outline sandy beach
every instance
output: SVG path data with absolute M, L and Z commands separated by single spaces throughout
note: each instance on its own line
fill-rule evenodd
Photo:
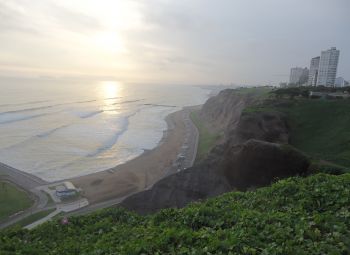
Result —
M 84 176 L 74 178 L 70 180 L 75 186 L 82 189 L 83 196 L 87 198 L 91 204 L 102 202 L 107 200 L 121 198 L 136 192 L 146 189 L 173 170 L 172 164 L 176 159 L 184 143 L 187 131 L 185 121 L 188 120 L 189 110 L 183 110 L 170 114 L 166 119 L 169 128 L 165 133 L 159 145 L 152 150 L 144 152 L 143 154 L 136 158 L 123 164 L 107 170 Z M 187 134 L 188 138 L 194 137 L 193 134 Z

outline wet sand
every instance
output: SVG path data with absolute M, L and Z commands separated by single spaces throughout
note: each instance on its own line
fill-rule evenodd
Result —
M 173 163 L 176 159 L 185 139 L 186 132 L 185 123 L 185 118 L 188 118 L 188 111 L 183 110 L 170 114 L 166 119 L 169 128 L 164 135 L 159 145 L 152 150 L 147 151 L 138 157 L 121 165 L 115 167 L 104 171 L 70 179 L 75 186 L 82 189 L 83 196 L 87 198 L 91 204 L 100 202 L 112 199 L 121 198 L 131 194 L 145 189 L 149 187 L 169 173 Z M 191 138 L 191 133 L 187 135 Z

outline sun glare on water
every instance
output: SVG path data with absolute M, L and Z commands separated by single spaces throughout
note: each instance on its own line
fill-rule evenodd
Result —
M 99 84 L 98 88 L 98 92 L 100 96 L 104 101 L 103 110 L 107 113 L 112 113 L 115 108 L 115 104 L 121 97 L 122 88 L 122 84 L 120 82 L 112 81 L 104 81 Z
M 102 82 L 101 83 L 101 93 L 105 100 L 106 99 L 112 99 L 119 97 L 120 95 L 119 96 L 121 89 L 121 85 L 119 82 L 113 81 L 104 81 Z

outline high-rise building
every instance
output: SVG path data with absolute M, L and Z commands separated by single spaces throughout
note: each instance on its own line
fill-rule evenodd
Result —
M 308 84 L 310 86 L 316 86 L 317 82 L 319 67 L 320 60 L 320 56 L 319 56 L 311 59 L 310 67 L 309 71 Z
M 339 49 L 338 51 L 335 47 L 331 47 L 333 48 L 321 52 L 317 81 L 316 85 L 319 86 L 328 86 L 330 87 L 335 85 L 335 81 L 337 72 L 337 68 L 339 57 Z
M 289 83 L 292 84 L 299 85 L 303 85 L 306 81 L 307 83 L 308 75 L 309 73 L 308 68 L 294 67 L 295 68 L 291 68 L 290 76 L 290 80 Z

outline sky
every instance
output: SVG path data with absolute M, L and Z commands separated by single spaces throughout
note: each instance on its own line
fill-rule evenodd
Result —
M 335 46 L 340 50 L 338 75 L 350 80 L 350 0 L 97 0 L 0 0 L 0 77 L 81 77 L 95 79 L 113 79 L 123 82 L 149 83 L 222 84 L 232 83 L 258 85 L 272 84 L 288 80 L 290 68 L 295 66 L 308 67 L 311 58 L 320 55 L 320 51 Z

